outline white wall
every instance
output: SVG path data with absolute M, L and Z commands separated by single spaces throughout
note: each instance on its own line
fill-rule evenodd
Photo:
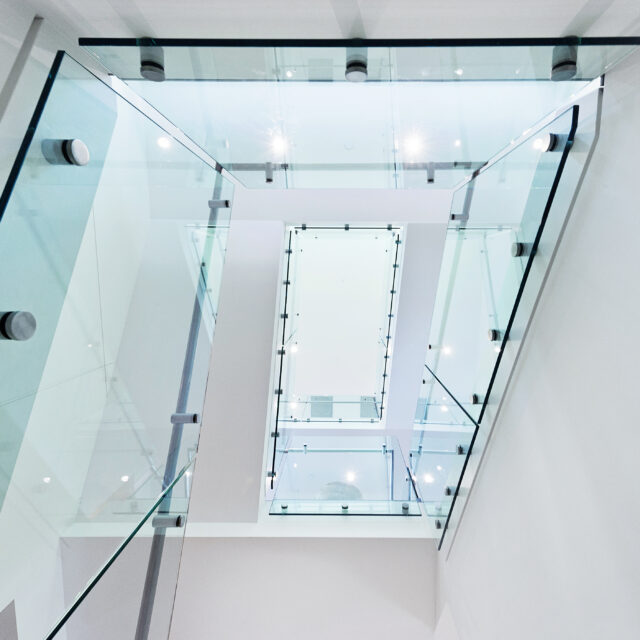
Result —
M 252 521 L 256 519 L 262 484 L 262 468 L 266 423 L 271 407 L 269 388 L 272 362 L 274 354 L 274 334 L 280 265 L 284 252 L 284 228 L 280 221 L 243 222 L 232 223 L 229 240 L 220 300 L 220 308 L 212 352 L 211 369 L 203 414 L 203 422 L 189 518 L 196 522 Z
M 637 428 L 637 364 L 640 353 L 640 303 L 636 244 L 640 226 L 636 187 L 640 133 L 640 56 L 638 52 L 606 77 L 600 140 L 534 318 L 515 373 L 448 558 L 441 558 L 439 608 L 449 604 L 461 640 L 630 639 L 640 636 L 640 555 L 637 544 L 640 516 L 636 470 L 640 435 Z
M 273 538 L 249 539 L 187 539 L 185 543 L 171 633 L 172 640 L 221 638 L 232 640 L 259 638 L 263 640 L 334 640 L 408 638 L 427 640 L 433 637 L 436 559 L 435 543 L 431 540 L 317 539 Z

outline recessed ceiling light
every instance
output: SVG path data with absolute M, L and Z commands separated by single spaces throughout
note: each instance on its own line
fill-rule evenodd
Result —
M 424 474 L 423 479 L 425 483 L 433 483 L 434 481 L 435 480 L 433 475 L 429 473 L 425 473 L 427 474 Z
M 277 154 L 282 154 L 286 152 L 288 146 L 287 141 L 283 136 L 279 135 L 275 135 L 272 139 L 271 143 L 273 152 Z
M 411 155 L 415 155 L 421 151 L 423 147 L 423 143 L 421 138 L 417 135 L 414 134 L 407 137 L 404 142 L 404 147 L 406 152 Z
M 351 471 L 348 471 L 346 474 L 346 478 L 347 482 L 351 483 L 355 481 L 356 477 L 356 476 L 355 472 Z
M 454 73 L 459 76 L 463 75 L 463 73 L 464 73 L 462 68 L 459 68 L 455 69 Z
M 452 350 L 451 351 L 451 347 L 447 346 L 444 346 L 443 349 L 443 353 L 446 355 L 450 355 Z
M 129 481 L 129 477 L 128 475 L 124 475 L 119 479 L 124 483 L 125 483 Z
M 436 471 L 442 471 L 443 467 L 441 465 L 437 465 L 436 469 L 438 470 Z
M 448 412 L 448 407 L 445 405 L 441 405 L 441 407 L 440 407 L 442 412 Z
M 293 71 L 291 70 L 287 70 L 285 74 L 287 78 L 292 78 L 293 76 Z
M 293 353 L 297 353 L 299 349 L 299 347 L 297 344 L 293 344 L 290 349 L 290 352 Z
M 171 140 L 167 137 L 163 136 L 159 136 L 157 140 L 157 144 L 160 148 L 167 149 L 171 147 Z
M 461 145 L 461 141 L 460 139 L 456 139 L 454 142 L 454 146 L 456 147 L 460 147 Z
M 43 483 L 48 484 L 51 482 L 51 477 L 45 476 L 47 477 L 43 477 Z

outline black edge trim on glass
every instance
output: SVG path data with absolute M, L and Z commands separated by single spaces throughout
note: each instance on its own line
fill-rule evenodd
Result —
M 273 434 L 273 452 L 271 468 L 270 489 L 273 490 L 274 486 L 276 459 L 279 431 L 279 419 L 281 399 L 282 381 L 285 353 L 286 323 L 289 285 L 285 285 L 285 292 L 283 309 L 282 340 L 279 349 L 281 350 L 280 355 L 278 382 L 277 389 L 281 392 L 277 394 L 275 424 Z M 293 231 L 290 230 L 287 252 L 287 266 L 285 282 L 290 282 L 290 272 L 292 249 L 291 251 Z
M 54 60 L 44 85 L 18 152 L 16 156 L 0 199 L 0 221 L 1 221 L 20 173 L 41 117 L 58 73 L 63 59 L 66 54 L 64 51 L 58 51 L 55 56 Z
M 79 45 L 85 47 L 110 46 L 215 47 L 340 47 L 493 47 L 574 45 L 579 46 L 618 45 L 640 45 L 640 37 L 586 37 L 568 36 L 566 37 L 531 38 L 505 38 L 393 39 L 255 39 L 157 38 L 102 38 L 81 37 L 78 41 Z
M 540 241 L 547 219 L 549 215 L 568 155 L 573 144 L 578 123 L 579 106 L 575 104 L 572 108 L 572 121 L 566 142 L 561 157 L 538 228 L 515 300 L 506 329 L 505 329 L 500 351 L 496 360 L 493 372 L 488 385 L 483 404 L 478 420 L 481 423 L 505 348 L 528 278 Z
M 393 273 L 388 318 L 384 359 L 384 366 L 382 378 L 381 403 L 379 413 L 379 420 L 382 420 L 385 403 L 386 382 L 389 359 L 389 345 L 391 333 L 391 328 L 393 317 L 393 312 L 394 294 L 396 287 L 396 280 L 398 273 L 398 264 L 399 248 L 400 244 L 397 240 L 399 240 L 399 232 L 396 240 L 396 247 L 393 265 L 392 269 Z
M 438 551 L 442 548 L 444 538 L 449 526 L 451 515 L 461 487 L 462 482 L 479 429 L 498 370 L 506 342 L 514 322 L 518 308 L 545 225 L 570 151 L 576 134 L 578 122 L 579 106 L 575 104 L 572 108 L 572 120 L 569 132 L 544 210 L 532 248 L 514 304 L 507 327 L 504 334 L 501 351 L 498 355 L 479 417 L 459 478 L 449 511 L 438 545 Z
M 424 366 L 438 383 L 453 400 L 458 407 L 474 425 L 477 429 L 479 426 L 479 421 L 477 422 L 464 408 L 457 399 L 432 370 L 425 362 Z

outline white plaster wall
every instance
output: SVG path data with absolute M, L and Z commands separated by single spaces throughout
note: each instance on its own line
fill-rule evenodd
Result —
M 214 340 L 209 381 L 203 414 L 203 421 L 190 510 L 190 521 L 199 522 L 255 521 L 262 487 L 262 470 L 266 423 L 271 407 L 269 388 L 273 357 L 274 333 L 280 264 L 284 251 L 284 226 L 280 221 L 232 222 L 221 292 L 220 307 Z
M 180 575 L 172 625 L 171 640 L 222 638 L 229 640 L 260 638 L 264 640 L 334 640 L 408 638 L 427 640 L 433 638 L 436 558 L 435 543 L 431 540 L 319 539 L 237 538 L 233 539 L 187 538 L 184 545 Z
M 449 605 L 461 640 L 603 639 L 630 640 L 640 637 L 640 556 L 637 543 L 640 520 L 636 466 L 640 441 L 636 408 L 640 310 L 636 243 L 640 230 L 640 220 L 636 186 L 640 140 L 640 54 L 636 53 L 606 77 L 600 140 L 535 315 L 514 376 L 448 558 L 441 563 L 439 609 Z

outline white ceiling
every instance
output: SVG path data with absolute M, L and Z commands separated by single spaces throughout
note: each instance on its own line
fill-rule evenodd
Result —
M 38 13 L 54 22 L 70 36 L 128 37 L 133 36 L 223 38 L 293 37 L 302 38 L 331 38 L 354 37 L 380 38 L 489 37 L 534 37 L 567 35 L 571 34 L 598 36 L 640 35 L 640 4 L 635 0 L 485 0 L 432 0 L 428 2 L 412 0 L 184 0 L 178 3 L 174 0 L 27 0 Z

